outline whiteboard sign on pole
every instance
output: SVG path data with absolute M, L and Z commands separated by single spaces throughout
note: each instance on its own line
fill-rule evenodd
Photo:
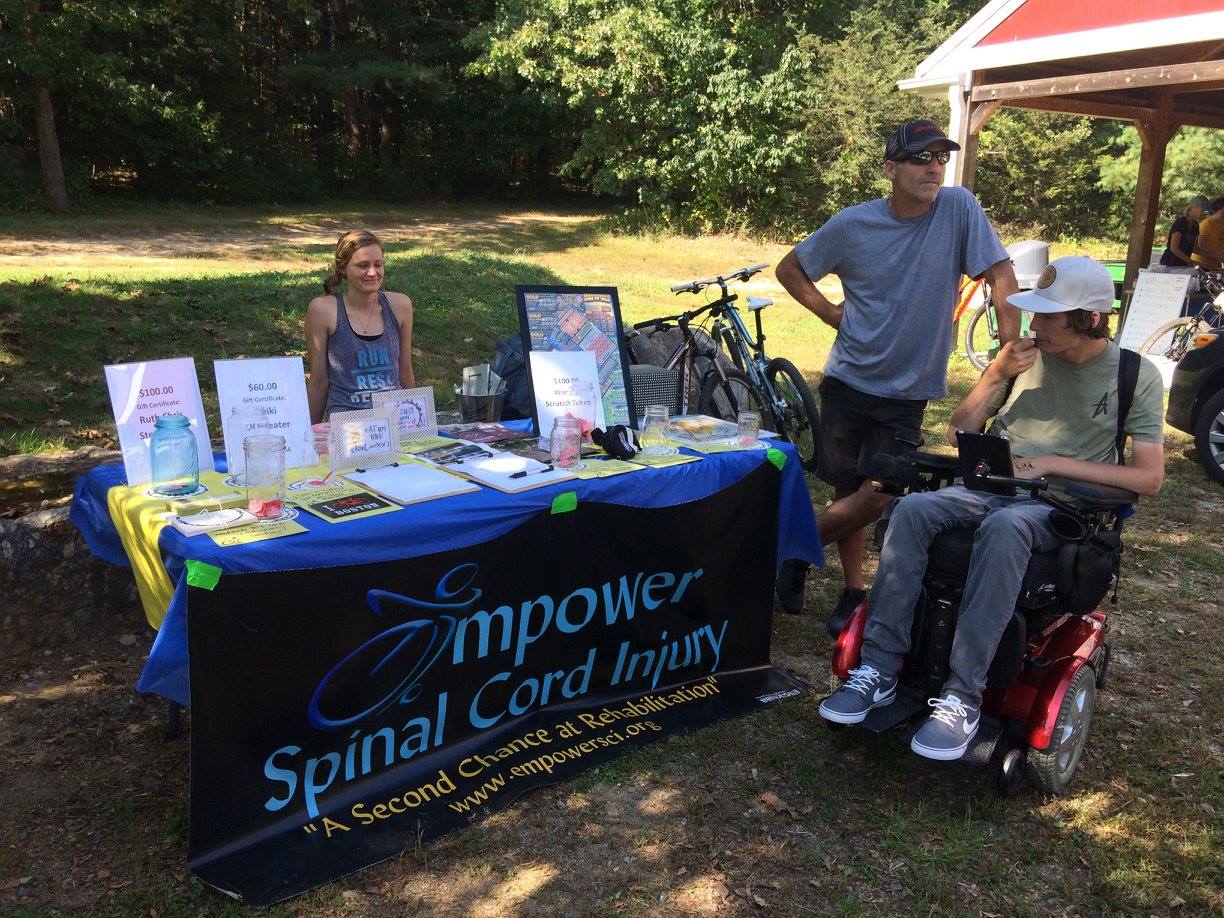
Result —
M 1184 306 L 1191 275 L 1143 271 L 1138 276 L 1126 315 L 1125 325 L 1118 337 L 1118 346 L 1136 351 L 1160 325 L 1178 318 Z
M 248 431 L 237 429 L 243 425 L 230 422 L 236 408 L 264 408 L 267 415 L 266 433 L 284 437 L 288 448 L 286 459 L 288 467 L 295 468 L 315 463 L 313 452 L 306 456 L 305 445 L 310 422 L 302 357 L 271 357 L 261 358 L 215 360 L 214 365 L 228 467 L 232 473 L 239 473 L 244 467 L 243 439 Z
M 1139 274 L 1127 313 L 1125 325 L 1118 338 L 1118 346 L 1137 351 L 1158 327 L 1176 319 L 1181 315 L 1192 277 L 1187 274 L 1176 274 L 1145 271 Z M 1160 355 L 1171 340 L 1171 333 L 1153 347 L 1146 356 L 1159 369 L 1166 390 L 1170 387 L 1175 361 Z
M 186 357 L 106 366 L 104 371 L 128 483 L 131 487 L 151 482 L 150 441 L 157 418 L 169 414 L 185 415 L 196 438 L 200 471 L 214 470 L 212 453 L 194 359 Z

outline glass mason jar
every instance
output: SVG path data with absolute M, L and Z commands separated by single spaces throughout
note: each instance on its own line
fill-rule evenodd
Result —
M 758 412 L 747 410 L 738 412 L 737 421 L 737 444 L 744 447 L 750 447 L 756 445 L 761 427 L 761 418 Z
M 244 438 L 245 480 L 249 511 L 258 519 L 275 519 L 280 517 L 284 506 L 285 492 L 285 464 L 286 442 L 284 436 L 261 434 Z
M 646 407 L 645 414 L 645 419 L 639 439 L 642 454 L 649 456 L 665 455 L 670 446 L 668 408 L 664 405 L 651 405 Z
M 241 485 L 245 456 L 243 446 L 246 437 L 269 433 L 269 417 L 267 409 L 262 406 L 246 405 L 237 405 L 232 408 L 230 416 L 225 420 L 225 440 L 228 448 L 233 451 L 233 455 L 227 455 L 229 473 L 234 476 L 236 481 Z
M 586 381 L 579 381 L 572 384 L 573 405 L 570 414 L 578 420 L 581 427 L 584 442 L 591 442 L 591 433 L 594 428 L 597 417 L 597 409 L 596 400 L 599 396 L 598 391 L 593 383 Z
M 553 464 L 560 468 L 570 468 L 578 463 L 580 454 L 583 435 L 581 425 L 577 418 L 565 416 L 555 418 L 550 437 L 550 457 Z
M 186 417 L 180 414 L 169 414 L 157 418 L 151 440 L 151 467 L 153 490 L 160 495 L 179 496 L 195 492 L 199 486 L 199 470 L 198 449 L 195 436 Z

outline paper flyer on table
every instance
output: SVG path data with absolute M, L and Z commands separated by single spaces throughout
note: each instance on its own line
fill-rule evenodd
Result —
M 256 523 L 225 530 L 209 532 L 208 536 L 220 547 L 229 547 L 289 536 L 309 530 L 294 520 L 282 520 L 276 522 Z
M 639 472 L 643 470 L 644 466 L 620 459 L 591 459 L 583 461 L 583 468 L 571 469 L 577 478 L 584 480 L 603 478 L 633 472 Z
M 344 522 L 403 509 L 379 496 L 370 493 L 343 478 L 331 478 L 326 485 L 306 488 L 289 486 L 288 497 L 299 507 L 315 516 L 332 523 Z
M 635 464 L 656 468 L 663 468 L 686 463 L 701 461 L 701 457 L 682 454 L 679 453 L 659 456 L 648 456 L 639 452 L 630 461 Z

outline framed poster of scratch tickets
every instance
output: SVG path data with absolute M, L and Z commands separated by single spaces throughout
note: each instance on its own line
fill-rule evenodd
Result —
M 589 351 L 595 356 L 606 423 L 637 427 L 637 413 L 632 403 L 628 379 L 629 360 L 622 333 L 617 289 L 613 287 L 590 287 L 517 285 L 515 289 L 524 354 L 533 351 Z M 533 402 L 533 421 L 539 429 L 538 413 Z M 548 435 L 549 431 L 538 431 L 542 435 Z

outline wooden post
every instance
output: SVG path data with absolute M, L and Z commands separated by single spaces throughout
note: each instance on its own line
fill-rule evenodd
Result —
M 1154 121 L 1135 121 L 1142 143 L 1141 159 L 1135 196 L 1135 206 L 1131 224 L 1126 267 L 1123 285 L 1124 296 L 1133 288 L 1139 269 L 1149 264 L 1162 180 L 1166 148 L 1173 131 L 1171 124 L 1171 99 L 1166 93 L 1160 101 Z M 1125 320 L 1125 307 L 1118 325 L 1120 329 Z
M 964 187 L 972 191 L 974 186 L 978 153 L 978 131 L 986 119 L 998 107 L 998 103 L 971 103 L 970 96 L 976 74 L 971 74 L 967 81 L 969 85 L 952 85 L 948 90 L 951 115 L 949 134 L 960 146 L 961 150 L 955 154 L 946 179 L 946 184 Z

